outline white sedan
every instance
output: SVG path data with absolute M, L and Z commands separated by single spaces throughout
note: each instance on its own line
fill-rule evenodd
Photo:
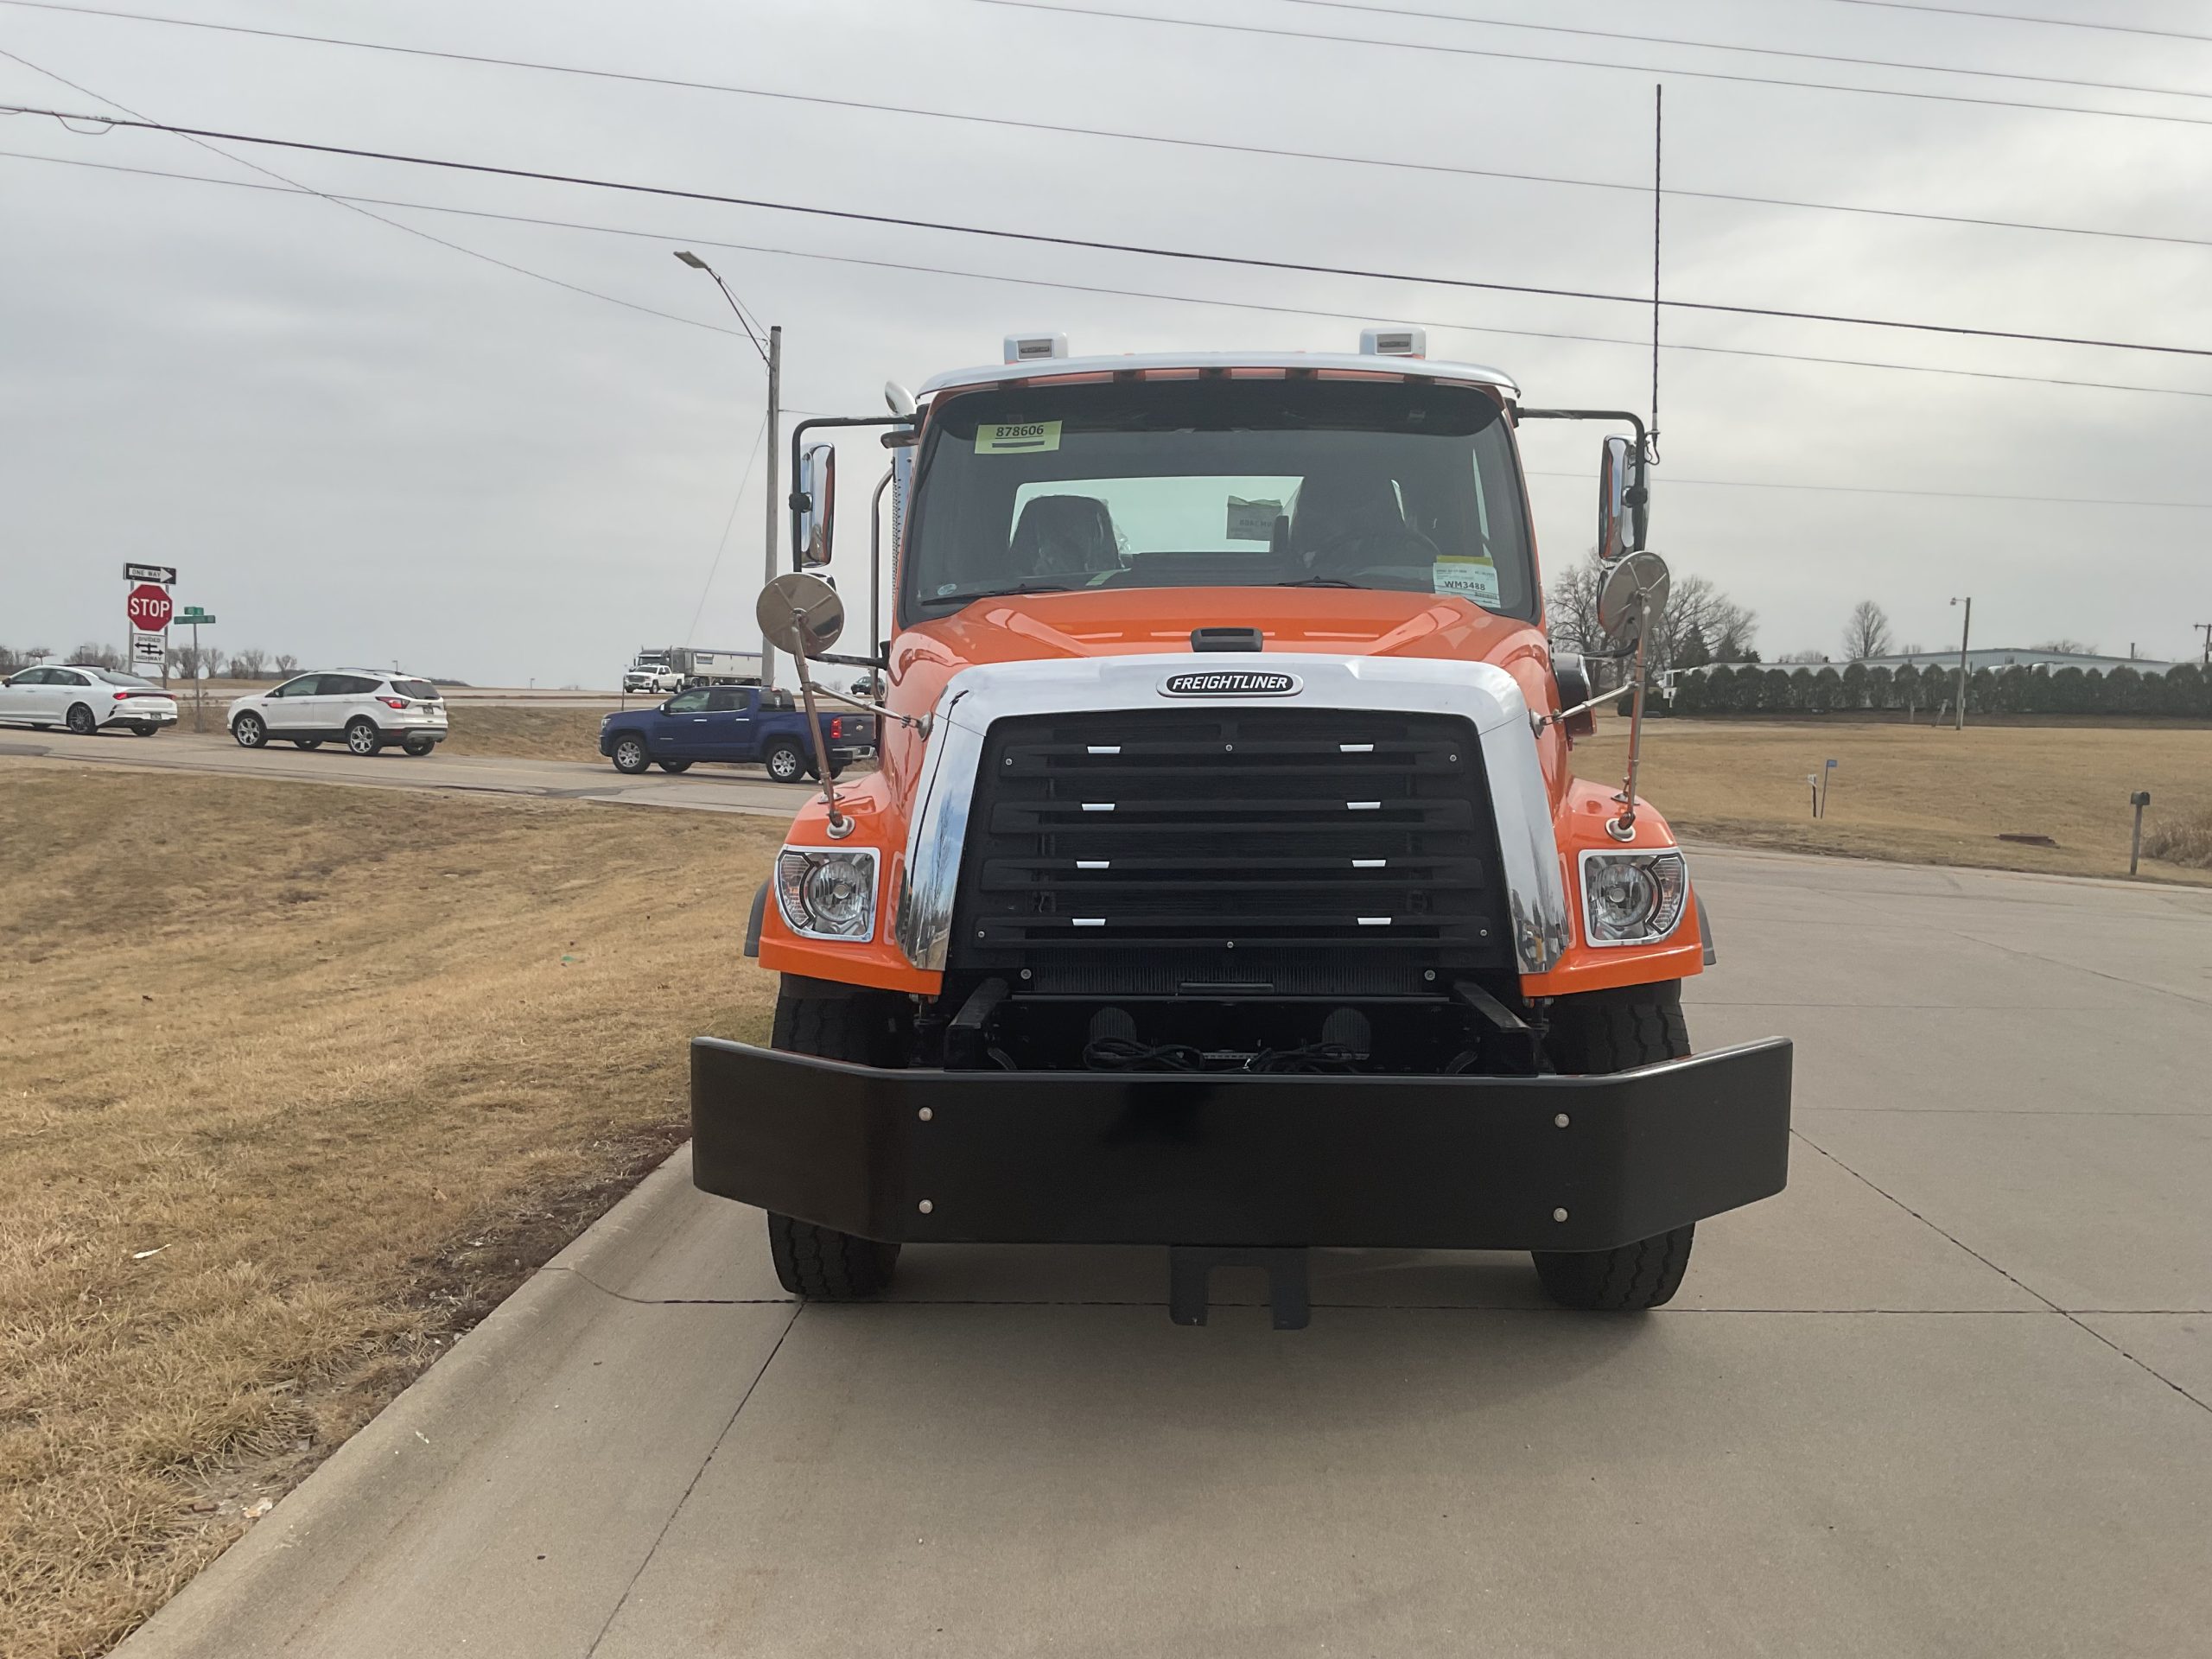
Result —
M 0 724 L 48 728 L 59 725 L 79 735 L 90 735 L 106 727 L 120 727 L 146 737 L 177 722 L 178 705 L 167 690 L 138 677 L 101 668 L 72 664 L 39 666 L 22 671 L 0 683 Z

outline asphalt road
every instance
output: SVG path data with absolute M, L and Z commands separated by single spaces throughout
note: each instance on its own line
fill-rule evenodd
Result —
M 1649 1316 L 1592 1317 L 1545 1307 L 1521 1257 L 1333 1252 L 1318 1263 L 1312 1328 L 1278 1334 L 1249 1296 L 1196 1330 L 1168 1322 L 1161 1251 L 910 1247 L 886 1304 L 796 1306 L 775 1286 L 757 1214 L 696 1193 L 679 1156 L 505 1305 L 121 1650 L 127 1659 L 430 1653 L 500 1656 L 1285 1656 L 2143 1655 L 2206 1652 L 2212 1618 L 2212 1125 L 2202 1054 L 2212 1020 L 2212 893 L 1710 851 L 1695 862 L 1719 933 L 1719 966 L 1692 983 L 1692 1032 L 1704 1046 L 1782 1032 L 1798 1039 L 1798 1131 L 1786 1193 L 1703 1226 L 1684 1293 Z
M 760 768 L 702 765 L 680 776 L 655 772 L 626 778 L 600 757 L 568 761 L 448 753 L 442 750 L 416 759 L 393 749 L 364 759 L 332 744 L 309 753 L 280 742 L 258 750 L 244 750 L 226 734 L 176 731 L 144 740 L 120 731 L 85 738 L 0 727 L 0 767 L 16 759 L 186 771 L 289 781 L 397 789 L 493 793 L 761 814 L 788 818 L 810 785 L 770 783 Z

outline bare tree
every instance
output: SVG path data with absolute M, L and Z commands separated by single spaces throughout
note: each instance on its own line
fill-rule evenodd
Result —
M 1892 637 L 1890 622 L 1882 608 L 1874 601 L 1863 601 L 1853 610 L 1842 636 L 1846 661 L 1858 661 L 1887 653 Z
M 296 656 L 288 653 L 280 653 L 274 659 L 275 671 L 279 677 L 290 677 L 296 670 L 299 660 Z
M 1546 594 L 1546 610 L 1550 639 L 1557 646 L 1573 651 L 1593 652 L 1603 648 L 1605 642 L 1597 621 L 1597 603 L 1605 569 L 1593 548 L 1558 577 Z
M 1756 613 L 1732 601 L 1707 577 L 1693 575 L 1676 582 L 1650 640 L 1647 664 L 1652 672 L 1715 661 L 1738 661 L 1748 656 L 1757 631 Z M 1598 624 L 1598 599 L 1608 570 L 1592 550 L 1558 578 L 1548 593 L 1546 602 L 1549 634 L 1554 646 L 1592 655 L 1594 689 L 1618 683 L 1617 677 L 1606 671 L 1614 646 Z
M 0 674 L 12 674 L 28 664 L 25 658 L 10 647 L 0 645 Z
M 54 654 L 51 647 L 41 645 L 35 645 L 28 648 L 23 656 L 27 662 L 34 664 L 44 662 L 53 658 Z
M 1693 665 L 1701 662 L 1739 660 L 1748 652 L 1758 626 L 1754 613 L 1732 601 L 1707 578 L 1692 575 L 1675 585 L 1653 641 L 1653 655 L 1659 668 Z
M 2088 655 L 2099 654 L 2097 645 L 2065 638 L 2060 638 L 2036 643 L 2031 650 L 2065 654 Z
M 245 680 L 257 680 L 264 677 L 267 664 L 267 654 L 261 648 L 249 647 L 234 652 L 230 659 L 229 668 L 232 677 Z
M 71 663 L 118 671 L 125 666 L 125 658 L 117 648 L 95 642 L 86 642 L 77 646 L 68 658 Z
M 1826 664 L 1831 660 L 1826 654 L 1816 650 L 1802 650 L 1784 654 L 1775 660 L 1780 664 Z

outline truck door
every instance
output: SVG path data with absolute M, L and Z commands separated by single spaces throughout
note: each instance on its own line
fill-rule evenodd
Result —
M 669 699 L 654 715 L 648 733 L 649 749 L 654 759 L 709 759 L 708 728 L 711 718 L 708 711 L 709 690 L 701 689 L 683 692 Z
M 750 753 L 752 740 L 752 694 L 741 686 L 710 686 L 706 693 L 706 726 L 699 728 L 705 750 L 702 753 L 702 761 L 743 761 Z
M 758 728 L 756 694 L 747 688 L 721 687 L 710 689 L 708 694 L 709 722 L 708 739 L 714 753 L 708 758 L 728 761 L 749 760 L 757 757 Z

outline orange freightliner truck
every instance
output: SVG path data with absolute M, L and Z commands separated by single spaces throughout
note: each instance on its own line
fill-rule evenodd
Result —
M 827 657 L 833 628 L 793 632 L 808 656 L 882 673 L 881 769 L 828 789 L 798 814 L 756 903 L 747 951 L 782 976 L 770 1048 L 700 1038 L 693 1046 L 694 1172 L 702 1189 L 764 1208 L 779 1277 L 798 1296 L 850 1300 L 881 1291 L 906 1242 L 1148 1243 L 1168 1246 L 1173 1316 L 1203 1323 L 1209 1269 L 1230 1262 L 1269 1269 L 1278 1325 L 1304 1323 L 1306 1251 L 1319 1246 L 1528 1250 L 1550 1295 L 1582 1309 L 1656 1306 L 1681 1284 L 1697 1221 L 1777 1192 L 1786 1181 L 1791 1047 L 1779 1039 L 1692 1056 L 1679 991 L 1713 952 L 1706 913 L 1667 824 L 1634 791 L 1573 778 L 1568 748 L 1592 728 L 1584 662 L 1549 646 L 1516 428 L 1560 417 L 1634 427 L 1602 443 L 1599 539 L 1637 639 L 1663 598 L 1663 566 L 1642 549 L 1649 449 L 1632 413 L 1530 409 L 1502 372 L 1427 359 L 1419 330 L 1369 331 L 1358 353 L 1184 353 L 1074 359 L 1055 335 L 1010 338 L 1003 362 L 887 391 L 892 416 L 805 423 L 792 436 L 794 566 L 827 563 L 834 506 L 834 458 L 810 429 L 879 426 L 892 459 L 888 638 L 866 656 Z M 827 608 L 837 601 L 817 575 L 785 575 Z

